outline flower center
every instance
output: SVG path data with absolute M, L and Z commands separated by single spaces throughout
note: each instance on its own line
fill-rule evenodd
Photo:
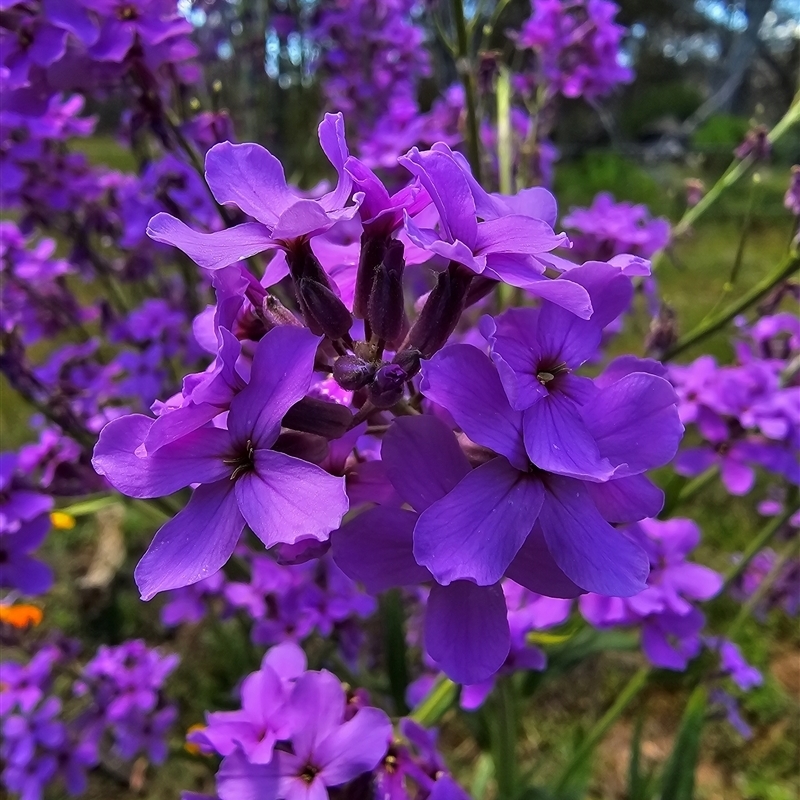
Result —
M 118 8 L 117 13 L 118 18 L 123 21 L 128 21 L 136 19 L 138 15 L 137 9 L 133 5 L 127 4 Z
M 223 460 L 225 464 L 233 467 L 230 477 L 232 481 L 245 474 L 251 472 L 255 469 L 254 454 L 255 449 L 251 440 L 248 439 L 244 449 L 239 453 L 230 458 Z
M 299 777 L 308 784 L 311 784 L 314 780 L 319 771 L 318 768 L 310 764 L 305 766 Z
M 545 369 L 539 369 L 536 376 L 538 381 L 544 386 L 551 382 L 560 374 L 570 372 L 565 362 L 563 362 L 553 367 L 549 367 Z

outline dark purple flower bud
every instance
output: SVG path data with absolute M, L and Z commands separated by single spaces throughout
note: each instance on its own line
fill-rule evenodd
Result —
M 380 368 L 369 388 L 369 398 L 377 408 L 389 408 L 396 404 L 403 396 L 404 384 L 408 377 L 405 371 L 398 364 L 387 364 Z
M 368 304 L 368 320 L 374 335 L 384 341 L 392 342 L 401 335 L 404 319 L 403 271 L 405 266 L 403 243 L 398 240 L 392 240 L 386 250 L 383 260 L 376 269 Z
M 771 142 L 769 141 L 767 127 L 760 125 L 748 132 L 743 142 L 735 149 L 734 153 L 736 157 L 741 159 L 751 156 L 757 161 L 764 161 L 768 159 L 771 153 Z
M 408 379 L 416 375 L 420 368 L 421 354 L 418 350 L 410 349 L 406 349 L 396 354 L 393 363 L 400 366 L 404 371 Z
M 347 335 L 353 323 L 352 316 L 342 301 L 328 286 L 314 280 L 304 278 L 295 283 L 298 301 L 305 320 L 312 332 L 318 335 L 323 334 L 333 340 L 337 340 Z
M 306 241 L 287 254 L 290 273 L 294 283 L 297 298 L 303 317 L 311 331 L 317 335 L 324 334 L 334 341 L 347 335 L 353 323 L 352 315 L 342 301 L 334 292 L 326 274 Z
M 659 358 L 670 349 L 677 339 L 677 323 L 675 310 L 669 305 L 662 303 L 658 316 L 654 317 L 651 321 L 648 333 L 645 339 L 645 352 Z
M 792 166 L 790 183 L 784 198 L 784 205 L 793 215 L 800 216 L 800 166 Z
M 366 319 L 368 315 L 368 304 L 373 285 L 376 270 L 382 262 L 387 248 L 387 241 L 385 237 L 374 237 L 365 232 L 361 236 L 361 247 L 354 296 L 353 313 L 357 318 Z
M 349 428 L 352 421 L 352 414 L 348 408 L 338 403 L 329 402 L 311 397 L 305 397 L 291 407 L 282 420 L 282 426 L 295 430 L 317 435 L 330 439 L 336 439 L 342 436 Z
M 342 388 L 349 391 L 353 391 L 363 387 L 370 383 L 375 375 L 376 367 L 372 364 L 354 355 L 340 356 L 334 363 L 333 370 L 333 377 Z
M 704 182 L 698 179 L 693 178 L 685 180 L 686 198 L 687 206 L 691 208 L 697 205 L 700 201 L 705 193 L 705 187 Z
M 473 275 L 470 271 L 452 261 L 447 270 L 439 273 L 436 285 L 429 295 L 420 313 L 407 338 L 406 346 L 419 350 L 423 358 L 429 358 L 443 346 L 457 325 L 463 311 Z
M 322 463 L 328 455 L 328 441 L 324 437 L 298 431 L 283 431 L 278 438 L 273 446 L 274 450 L 316 464 Z

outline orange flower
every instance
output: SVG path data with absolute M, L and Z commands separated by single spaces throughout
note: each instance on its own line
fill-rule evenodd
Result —
M 41 609 L 35 606 L 29 605 L 0 605 L 0 622 L 11 625 L 16 628 L 25 628 L 31 626 L 38 626 L 41 622 L 43 617 L 43 613 Z

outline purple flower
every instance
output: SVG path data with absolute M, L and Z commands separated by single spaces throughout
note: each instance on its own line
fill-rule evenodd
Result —
M 344 135 L 344 123 L 342 115 L 327 114 L 319 127 L 320 145 L 339 175 L 337 186 L 318 200 L 309 199 L 298 194 L 287 185 L 282 166 L 276 157 L 258 145 L 222 143 L 211 148 L 206 157 L 206 179 L 217 201 L 223 204 L 232 204 L 256 220 L 214 233 L 205 234 L 194 231 L 171 215 L 162 213 L 152 218 L 147 233 L 156 241 L 178 247 L 202 267 L 213 270 L 232 264 L 268 249 L 280 248 L 292 250 L 298 241 L 323 233 L 340 221 L 353 218 L 359 205 L 344 206 L 351 194 L 352 181 L 344 166 L 348 153 Z
M 239 800 L 244 797 L 270 796 L 280 800 L 293 800 L 297 798 L 328 798 L 328 788 L 338 786 L 374 769 L 386 753 L 392 735 L 392 726 L 384 712 L 370 707 L 362 708 L 345 722 L 346 698 L 339 680 L 328 671 L 304 673 L 297 679 L 290 698 L 292 735 L 288 738 L 293 751 L 277 750 L 269 764 L 252 764 L 240 750 L 225 758 L 217 777 L 217 788 L 221 800 Z
M 22 486 L 15 479 L 15 472 L 17 468 L 18 458 L 17 454 L 10 452 L 0 454 L 0 535 L 5 535 L 19 531 L 23 524 L 36 521 L 38 527 L 42 515 L 46 516 L 53 505 L 53 499 L 47 495 Z
M 487 201 L 488 196 L 468 174 L 468 168 L 446 145 L 438 144 L 432 150 L 421 152 L 415 148 L 399 160 L 420 182 L 430 196 L 439 216 L 439 230 L 422 228 L 406 213 L 406 233 L 414 244 L 453 263 L 463 265 L 469 272 L 520 287 L 538 296 L 544 297 L 585 318 L 592 312 L 585 289 L 568 281 L 556 283 L 544 277 L 545 264 L 535 256 L 547 253 L 566 242 L 566 235 L 556 235 L 547 222 L 521 213 L 499 214 L 496 203 Z
M 593 356 L 600 344 L 603 328 L 626 308 L 632 296 L 631 281 L 613 267 L 599 263 L 590 263 L 569 272 L 570 280 L 587 288 L 595 310 L 590 321 L 582 320 L 553 304 L 546 303 L 539 309 L 523 308 L 510 310 L 495 320 L 487 316 L 481 323 L 481 329 L 491 345 L 491 354 L 512 407 L 521 412 L 525 447 L 530 460 L 540 469 L 582 479 L 603 481 L 611 477 L 615 470 L 608 459 L 600 455 L 599 448 L 582 417 L 582 407 L 590 408 L 597 390 L 590 379 L 576 376 L 573 372 Z
M 242 710 L 227 712 L 216 712 L 208 715 L 207 726 L 189 740 L 210 748 L 223 756 L 230 756 L 239 750 L 251 764 L 267 764 L 272 760 L 275 743 L 288 737 L 291 731 L 288 703 L 293 681 L 304 672 L 306 665 L 305 656 L 298 646 L 292 643 L 285 643 L 268 651 L 259 670 L 245 678 L 241 690 Z
M 378 593 L 391 587 L 433 583 L 426 607 L 425 645 L 429 655 L 454 680 L 473 685 L 488 678 L 503 665 L 509 653 L 510 637 L 505 597 L 498 581 L 485 585 L 478 585 L 470 580 L 454 580 L 446 585 L 436 584 L 434 571 L 419 565 L 414 555 L 415 527 L 426 510 L 445 497 L 473 472 L 452 431 L 442 421 L 432 416 L 396 419 L 383 441 L 382 457 L 388 475 L 398 493 L 415 511 L 382 506 L 366 510 L 332 535 L 333 555 L 340 567 L 353 578 L 362 582 L 371 593 Z M 581 590 L 565 576 L 555 564 L 537 533 L 527 550 L 510 567 L 509 574 L 534 591 L 568 597 L 576 596 Z
M 573 254 L 583 260 L 608 260 L 617 255 L 626 254 L 648 258 L 668 244 L 670 233 L 670 224 L 666 219 L 658 218 L 652 219 L 646 206 L 633 204 L 623 201 L 617 203 L 609 193 L 602 192 L 597 195 L 589 208 L 574 208 L 562 221 L 566 228 L 578 231 L 578 235 L 572 236 Z
M 53 583 L 53 573 L 49 566 L 31 557 L 30 553 L 37 549 L 47 536 L 51 526 L 48 514 L 43 514 L 24 524 L 13 533 L 0 532 L 0 587 L 17 589 L 26 594 L 32 595 L 45 594 Z
M 257 344 L 249 384 L 232 401 L 226 428 L 202 427 L 150 453 L 138 454 L 154 422 L 138 414 L 114 420 L 102 431 L 92 463 L 119 491 L 134 497 L 158 497 L 199 482 L 186 508 L 160 529 L 134 573 L 144 600 L 161 591 L 194 583 L 219 570 L 230 557 L 246 522 L 269 548 L 278 542 L 293 543 L 304 537 L 322 540 L 338 525 L 348 506 L 343 479 L 330 476 L 317 466 L 271 449 L 278 436 L 282 417 L 309 389 L 318 340 L 304 329 L 285 326 L 273 329 Z
M 604 483 L 586 483 L 538 469 L 526 445 L 522 412 L 511 407 L 498 374 L 488 357 L 468 345 L 453 345 L 440 352 L 424 366 L 421 388 L 426 397 L 448 410 L 465 435 L 484 449 L 480 466 L 465 476 L 456 488 L 423 512 L 414 530 L 414 553 L 419 563 L 428 567 L 441 584 L 464 578 L 486 586 L 500 579 L 516 555 L 546 548 L 562 571 L 583 590 L 624 597 L 642 590 L 649 566 L 643 549 L 606 522 L 641 519 L 646 507 L 660 508 L 659 494 L 640 473 L 672 458 L 682 432 L 675 408 L 675 395 L 668 383 L 658 376 L 636 371 L 600 387 L 582 417 L 602 456 L 615 467 L 615 479 Z M 527 586 L 524 580 L 509 572 L 510 578 Z

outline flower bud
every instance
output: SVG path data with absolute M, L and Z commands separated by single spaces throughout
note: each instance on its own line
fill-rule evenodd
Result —
M 317 335 L 324 334 L 334 341 L 346 336 L 353 324 L 352 315 L 338 296 L 327 286 L 312 279 L 301 278 L 295 285 L 298 301 L 305 320 L 311 330 Z
M 429 295 L 416 321 L 412 327 L 407 338 L 406 346 L 418 350 L 424 358 L 429 358 L 443 346 L 457 325 L 465 305 L 473 274 L 452 261 L 447 270 L 439 273 L 436 285 Z
M 386 364 L 378 370 L 373 381 L 369 387 L 369 398 L 377 408 L 389 408 L 394 405 L 402 398 L 404 390 L 404 384 L 408 377 L 405 371 L 397 364 Z
M 333 377 L 342 388 L 349 391 L 353 391 L 363 387 L 372 381 L 376 370 L 374 365 L 354 355 L 340 356 L 334 363 L 333 370 Z
M 394 341 L 401 333 L 405 314 L 402 276 L 405 265 L 404 258 L 404 244 L 398 240 L 392 240 L 387 248 L 383 259 L 376 269 L 368 303 L 368 320 L 374 335 L 385 341 Z
M 377 237 L 371 236 L 365 231 L 361 238 L 361 247 L 354 294 L 353 313 L 357 318 L 366 319 L 368 315 L 368 304 L 377 268 L 383 261 L 387 246 L 387 241 L 383 236 Z
M 421 354 L 418 350 L 408 349 L 397 353 L 393 359 L 393 363 L 400 366 L 406 374 L 407 379 L 416 375 L 420 368 Z
M 324 401 L 313 397 L 306 397 L 293 405 L 284 416 L 282 422 L 283 426 L 294 430 L 317 435 L 330 439 L 340 438 L 349 428 L 352 421 L 352 414 L 346 406 L 337 403 Z

